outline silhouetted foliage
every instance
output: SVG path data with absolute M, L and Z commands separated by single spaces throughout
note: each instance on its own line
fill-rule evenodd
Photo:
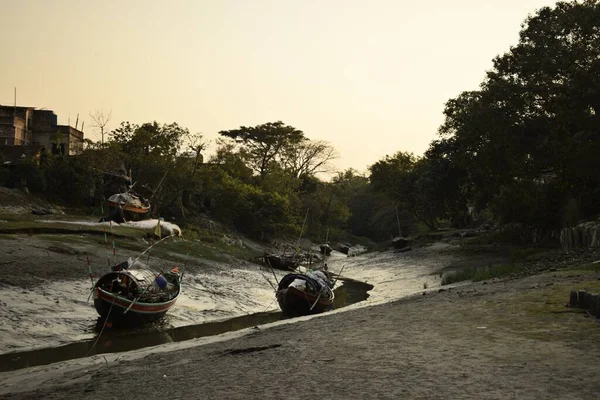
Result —
M 352 235 L 385 241 L 399 234 L 412 234 L 424 226 L 434 230 L 442 220 L 463 228 L 488 218 L 500 223 L 515 223 L 534 229 L 549 231 L 600 215 L 600 169 L 596 168 L 600 145 L 600 1 L 588 0 L 581 2 L 559 2 L 553 7 L 543 7 L 524 21 L 517 45 L 495 59 L 479 89 L 462 93 L 446 102 L 440 135 L 421 158 L 401 150 L 370 165 L 366 177 L 351 169 L 339 173 L 329 183 L 317 178 L 319 172 L 328 171 L 336 150 L 327 142 L 309 140 L 302 131 L 280 121 L 219 132 L 216 154 L 205 163 L 201 135 L 190 135 L 188 130 L 176 124 L 147 123 L 140 125 L 123 122 L 104 144 L 88 142 L 82 156 L 47 155 L 47 161 L 21 161 L 4 170 L 4 184 L 15 186 L 26 184 L 31 191 L 59 197 L 69 205 L 99 204 L 110 184 L 108 170 L 115 176 L 131 173 L 137 189 L 152 200 L 153 214 L 183 220 L 202 212 L 251 236 L 263 239 L 298 233 L 308 209 L 306 234 L 319 241 Z

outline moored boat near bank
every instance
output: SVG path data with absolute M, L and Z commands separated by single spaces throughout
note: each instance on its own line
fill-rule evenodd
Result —
M 95 308 L 103 320 L 125 325 L 137 325 L 158 320 L 166 314 L 174 305 L 181 292 L 181 285 L 182 275 L 176 267 L 167 272 L 155 273 L 139 263 L 129 260 L 112 267 L 110 272 L 102 276 L 96 283 L 93 290 Z
M 123 193 L 118 193 L 111 196 L 108 199 L 109 214 L 107 218 L 101 218 L 104 220 L 111 220 L 117 222 L 137 221 L 145 218 L 150 215 L 150 204 L 148 200 L 132 191 L 130 191 Z
M 332 250 L 331 245 L 330 247 L 329 243 L 325 243 L 321 245 L 320 246 L 320 251 L 324 256 L 328 256 L 331 254 Z
M 279 283 L 276 293 L 276 297 L 279 305 L 282 311 L 285 315 L 294 316 L 306 315 L 318 313 L 326 311 L 332 308 L 334 297 L 333 287 L 335 283 L 327 272 L 318 270 L 319 271 L 310 271 L 305 274 L 297 273 L 291 273 L 284 276 Z
M 263 260 L 266 265 L 272 268 L 282 270 L 288 271 L 292 271 L 296 269 L 300 264 L 301 259 L 300 255 L 295 253 L 287 255 L 284 254 L 280 255 L 270 254 L 265 252 L 263 256 Z

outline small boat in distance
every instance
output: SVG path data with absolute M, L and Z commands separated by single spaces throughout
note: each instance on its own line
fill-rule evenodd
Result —
M 327 229 L 326 234 L 325 241 L 324 243 L 320 245 L 320 252 L 325 256 L 329 256 L 331 253 L 333 249 L 331 247 L 328 240 L 329 233 L 329 229 Z
M 338 246 L 338 251 L 339 251 L 344 254 L 349 255 L 350 249 L 352 247 L 350 244 L 346 243 L 340 243 Z
M 331 254 L 332 250 L 331 245 L 330 247 L 329 243 L 325 243 L 321 245 L 320 246 L 320 251 L 324 256 L 328 256 Z
M 410 238 L 398 236 L 393 239 L 392 242 L 393 247 L 397 249 L 396 252 L 403 252 L 410 251 L 412 248 L 412 241 Z
M 404 252 L 412 250 L 412 241 L 410 238 L 402 236 L 402 231 L 398 212 L 398 208 L 396 206 L 396 217 L 398 226 L 398 230 L 399 234 L 394 239 L 393 237 L 392 243 L 393 247 L 397 249 L 396 252 Z
M 301 258 L 296 254 L 291 254 L 287 255 L 283 254 L 279 255 L 272 254 L 265 252 L 263 256 L 263 260 L 266 265 L 272 268 L 280 270 L 291 271 L 295 270 L 300 264 Z
M 183 274 L 175 267 L 167 272 L 156 273 L 148 269 L 142 264 L 131 259 L 111 267 L 111 271 L 100 278 L 94 286 L 93 292 L 94 304 L 98 313 L 104 320 L 123 325 L 137 325 L 158 320 L 162 317 L 172 308 L 180 294 Z
M 284 276 L 279 282 L 276 293 L 276 298 L 281 309 L 284 314 L 290 316 L 299 316 L 313 314 L 323 312 L 331 309 L 335 297 L 332 289 L 335 283 L 331 278 L 327 271 L 315 270 L 317 271 L 310 271 L 304 274 L 298 273 L 291 273 Z

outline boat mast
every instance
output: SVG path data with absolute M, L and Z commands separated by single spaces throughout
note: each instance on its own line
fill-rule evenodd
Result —
M 151 202 L 166 176 L 169 171 L 169 169 L 167 169 L 159 182 L 159 183 L 155 189 L 154 190 L 149 200 L 149 202 Z
M 307 208 L 307 209 L 303 223 L 299 237 L 297 241 L 296 250 L 297 251 L 298 251 L 300 242 L 305 226 L 309 210 L 309 208 Z
M 400 224 L 399 216 L 398 212 L 398 208 L 396 205 L 395 209 L 397 222 L 399 234 L 399 237 L 402 237 L 401 229 Z

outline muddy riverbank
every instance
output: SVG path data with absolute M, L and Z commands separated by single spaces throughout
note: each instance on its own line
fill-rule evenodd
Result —
M 599 279 L 598 271 L 564 270 L 521 278 L 473 284 L 369 307 L 357 307 L 289 321 L 282 321 L 219 336 L 163 345 L 141 351 L 95 357 L 0 374 L 0 392 L 6 399 L 121 398 L 123 393 L 132 393 L 145 398 L 275 399 L 316 397 L 337 399 L 394 398 L 462 399 L 545 398 L 575 399 L 596 397 L 596 367 L 600 361 L 600 353 L 595 351 L 600 335 L 597 322 L 581 311 L 564 307 L 571 287 L 590 286 Z
M 529 260 L 524 273 L 477 283 L 466 283 L 440 288 L 442 272 L 450 269 L 507 262 L 507 254 L 472 251 L 451 243 L 435 243 L 417 247 L 406 253 L 388 251 L 349 257 L 336 252 L 327 262 L 331 271 L 342 274 L 346 282 L 372 285 L 367 291 L 340 294 L 340 298 L 358 296 L 335 310 L 318 316 L 284 320 L 278 317 L 269 275 L 257 264 L 235 257 L 219 260 L 159 250 L 149 259 L 152 265 L 160 267 L 185 260 L 188 273 L 183 297 L 160 325 L 137 332 L 107 332 L 90 352 L 97 339 L 95 310 L 87 299 L 89 294 L 88 257 L 94 275 L 101 273 L 112 256 L 101 242 L 73 235 L 7 235 L 0 237 L 0 249 L 7 264 L 0 265 L 0 302 L 2 364 L 13 364 L 0 373 L 0 394 L 9 398 L 121 398 L 122 393 L 135 393 L 148 398 L 281 398 L 282 389 L 289 398 L 316 396 L 327 398 L 572 398 L 593 397 L 593 367 L 600 361 L 592 349 L 599 342 L 598 323 L 580 311 L 565 308 L 570 289 L 600 290 L 600 270 L 595 263 L 578 269 L 571 266 L 598 259 L 595 251 L 565 254 L 549 251 Z M 123 257 L 144 243 L 129 243 L 118 250 Z M 286 272 L 275 271 L 279 278 Z
M 107 333 L 94 351 L 80 351 L 97 338 L 97 314 L 90 299 L 90 288 L 97 277 L 107 270 L 107 265 L 140 252 L 147 244 L 141 239 L 127 241 L 121 238 L 113 255 L 111 242 L 103 243 L 102 237 L 81 234 L 21 235 L 0 236 L 0 252 L 5 263 L 0 266 L 0 317 L 5 323 L 0 326 L 0 354 L 10 354 L 10 364 L 4 370 L 30 365 L 37 365 L 41 359 L 53 361 L 59 360 L 42 354 L 58 354 L 52 347 L 78 348 L 77 356 L 123 350 L 132 348 L 118 345 L 126 339 L 113 340 Z M 155 270 L 170 268 L 175 262 L 185 273 L 183 292 L 176 305 L 163 320 L 140 332 L 135 330 L 128 333 L 145 336 L 138 342 L 152 345 L 165 342 L 169 336 L 162 333 L 186 330 L 188 337 L 204 337 L 206 329 L 201 324 L 221 323 L 216 333 L 226 332 L 229 319 L 245 319 L 245 326 L 229 322 L 230 330 L 266 323 L 262 313 L 279 311 L 273 292 L 276 277 L 264 267 L 244 259 L 229 256 L 220 261 L 199 256 L 168 251 L 175 245 L 179 250 L 196 243 L 177 238 L 174 243 L 166 242 L 163 247 L 153 250 L 149 259 L 143 258 Z M 350 257 L 335 251 L 327 261 L 331 272 L 343 272 L 344 277 L 337 283 L 335 308 L 344 307 L 369 298 L 369 303 L 375 304 L 439 285 L 437 270 L 448 263 L 434 246 L 415 251 L 411 256 L 392 252 L 367 254 Z M 278 280 L 284 275 L 285 271 L 275 271 Z M 361 287 L 351 289 L 352 282 Z M 29 363 L 33 357 L 39 361 Z M 89 270 L 94 275 L 90 281 Z M 38 348 L 39 353 L 30 353 Z M 273 320 L 279 317 L 268 316 Z

